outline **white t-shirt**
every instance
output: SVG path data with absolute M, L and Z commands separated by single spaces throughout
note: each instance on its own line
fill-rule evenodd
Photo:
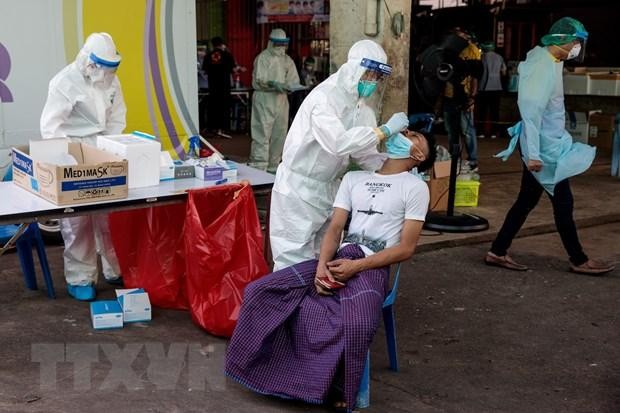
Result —
M 429 203 L 429 193 L 427 184 L 418 177 L 408 172 L 390 175 L 382 175 L 375 172 L 363 171 L 352 171 L 345 175 L 340 186 L 334 203 L 334 207 L 351 211 L 351 220 L 348 232 L 354 234 L 362 235 L 369 239 L 386 241 L 386 248 L 396 245 L 400 242 L 400 236 L 405 219 L 424 221 Z M 362 248 L 367 255 L 372 252 L 366 248 Z

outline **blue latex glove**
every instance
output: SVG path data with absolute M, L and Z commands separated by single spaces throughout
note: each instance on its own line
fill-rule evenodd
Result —
M 278 92 L 281 93 L 286 93 L 287 91 L 286 85 L 282 83 L 275 81 L 268 81 L 268 86 L 274 89 Z
M 405 129 L 409 126 L 409 121 L 407 115 L 403 112 L 394 114 L 383 126 L 389 130 L 389 136 L 394 135 Z
M 400 133 L 396 133 L 386 140 L 386 150 L 389 158 L 394 159 L 405 159 L 410 157 L 411 155 L 410 151 L 412 146 L 412 141 Z

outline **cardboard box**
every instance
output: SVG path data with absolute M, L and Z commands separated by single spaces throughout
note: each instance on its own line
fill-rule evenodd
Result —
M 119 156 L 128 161 L 128 184 L 129 188 L 138 188 L 159 185 L 160 175 L 160 166 L 161 146 L 160 142 L 146 138 L 130 134 L 122 135 L 101 135 L 97 137 L 97 147 L 101 149 Z
M 597 147 L 597 152 L 608 156 L 611 155 L 612 144 L 615 127 L 615 114 L 595 113 L 590 115 L 589 122 L 589 144 Z
M 174 160 L 174 179 L 195 178 L 195 169 L 194 165 L 187 164 L 180 160 Z
M 215 184 L 229 183 L 233 183 L 237 182 L 237 166 L 233 163 L 226 160 L 226 167 L 218 165 L 208 166 L 195 165 L 195 174 L 196 178 Z
M 430 200 L 429 211 L 446 211 L 448 207 L 448 198 L 449 182 L 451 161 L 439 161 L 441 162 L 436 162 L 431 170 L 430 179 L 427 183 L 428 183 L 430 195 Z
M 118 302 L 123 311 L 123 319 L 125 323 L 134 322 L 143 322 L 151 320 L 151 306 L 148 294 L 143 289 L 135 288 L 133 289 L 119 289 L 115 290 Z
M 585 95 L 590 94 L 591 82 L 591 78 L 587 73 L 583 72 L 578 72 L 574 73 L 565 73 L 563 77 L 564 95 Z
M 577 142 L 588 143 L 589 132 L 588 113 L 582 112 L 567 112 L 565 120 L 565 127 L 568 132 L 572 135 L 573 141 Z
M 596 74 L 592 73 L 589 75 L 590 81 L 590 90 L 589 94 L 593 95 L 608 96 L 616 96 L 620 95 L 620 74 L 616 73 Z
M 119 301 L 95 301 L 90 303 L 90 309 L 93 328 L 97 330 L 123 328 L 123 315 L 122 310 L 118 302 Z
M 159 180 L 162 181 L 171 180 L 175 178 L 174 163 L 170 154 L 168 151 L 161 151 L 160 156 L 160 169 Z
M 59 165 L 34 159 L 30 155 L 30 148 L 12 148 L 13 182 L 17 185 L 57 205 L 78 204 L 106 200 L 126 198 L 128 190 L 127 183 L 128 162 L 119 157 L 86 144 L 70 142 L 66 139 L 50 139 L 42 141 L 30 141 L 35 153 L 40 151 L 39 144 L 48 149 L 60 152 L 66 149 L 71 156 L 77 161 L 77 165 Z

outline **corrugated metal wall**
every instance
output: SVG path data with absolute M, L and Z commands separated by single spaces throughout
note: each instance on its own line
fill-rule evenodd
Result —
M 255 32 L 256 23 L 255 2 L 246 0 L 228 0 L 226 3 L 226 11 L 225 15 L 227 24 L 226 40 L 227 40 L 229 49 L 239 65 L 247 68 L 246 72 L 241 73 L 240 78 L 242 84 L 247 87 L 251 87 L 251 82 L 254 57 L 261 51 L 260 46 L 256 44 Z
M 214 37 L 218 36 L 226 38 L 226 24 L 225 11 L 227 2 L 222 0 L 196 0 L 196 13 L 197 41 L 208 40 Z

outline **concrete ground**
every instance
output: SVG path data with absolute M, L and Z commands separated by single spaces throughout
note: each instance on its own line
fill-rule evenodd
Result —
M 479 208 L 473 209 L 491 221 L 490 231 L 466 236 L 427 234 L 412 262 L 403 265 L 398 299 L 396 304 L 400 373 L 388 371 L 383 331 L 379 332 L 372 346 L 371 407 L 367 412 L 620 412 L 620 333 L 618 316 L 620 269 L 600 279 L 566 272 L 568 265 L 558 237 L 552 230 L 552 214 L 545 199 L 528 221 L 524 237 L 514 241 L 513 254 L 533 269 L 521 274 L 485 266 L 481 261 L 494 232 L 517 192 L 519 163 L 501 164 L 489 157 L 507 141 L 481 141 L 482 189 Z M 323 412 L 324 408 L 258 396 L 223 377 L 222 368 L 226 341 L 209 335 L 194 325 L 187 312 L 154 309 L 152 323 L 130 325 L 121 330 L 95 332 L 90 326 L 88 304 L 75 302 L 67 296 L 62 275 L 62 247 L 48 247 L 58 298 L 50 301 L 42 292 L 25 290 L 15 252 L 0 257 L 0 412 L 96 412 L 119 411 L 144 412 Z M 615 215 L 620 197 L 617 181 L 608 176 L 604 158 L 590 172 L 572 181 L 582 244 L 592 256 L 620 260 L 620 219 Z M 241 161 L 247 154 L 249 138 L 238 136 L 231 141 L 213 139 L 214 143 Z M 113 299 L 113 288 L 100 281 L 98 298 Z

